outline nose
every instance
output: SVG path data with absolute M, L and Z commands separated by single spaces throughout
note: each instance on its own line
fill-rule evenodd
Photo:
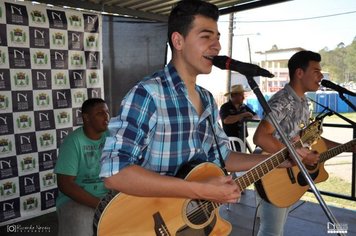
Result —
M 106 120 L 110 121 L 108 120 L 110 120 L 110 116 L 109 112 L 104 113 L 106 114 Z
M 221 48 L 221 45 L 219 40 L 216 40 L 216 42 L 214 46 L 217 51 L 220 52 Z
M 219 39 L 220 38 L 216 38 L 216 40 L 215 38 L 212 44 L 212 48 L 218 52 L 219 53 L 221 49 L 221 45 Z

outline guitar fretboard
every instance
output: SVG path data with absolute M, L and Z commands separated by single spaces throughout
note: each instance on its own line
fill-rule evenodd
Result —
M 261 179 L 265 175 L 278 166 L 284 161 L 286 160 L 289 154 L 287 148 L 283 148 L 278 152 L 273 155 L 264 161 L 254 167 L 241 176 L 235 179 L 235 181 L 239 186 L 241 190 L 245 189 L 250 185 Z M 321 121 L 316 121 L 313 123 L 304 130 L 304 135 L 302 135 L 301 139 L 293 144 L 294 148 L 299 148 L 303 146 L 303 144 L 308 143 L 310 144 L 320 137 L 321 128 L 320 130 Z
M 242 190 L 246 188 L 250 185 L 259 180 L 265 175 L 278 166 L 287 159 L 288 155 L 288 149 L 284 148 L 259 164 L 254 167 L 241 176 L 234 180 Z M 309 144 L 315 141 L 320 137 L 321 129 L 320 130 L 321 121 L 318 120 L 309 125 L 304 131 L 301 139 L 297 141 L 293 144 L 295 148 L 303 147 L 303 144 L 309 143 Z M 206 212 L 212 213 L 210 212 L 221 205 L 221 203 L 217 203 L 205 200 L 197 200 L 199 206 L 191 212 L 194 212 L 187 217 L 194 217 L 199 216 L 206 215 Z
M 288 155 L 288 150 L 286 149 L 282 149 L 271 157 L 267 159 L 253 168 L 246 172 L 246 173 L 239 177 L 235 180 L 236 182 L 239 186 L 241 190 L 245 189 L 246 188 L 250 185 L 261 179 L 262 177 L 281 164 L 281 163 L 287 159 Z
M 348 150 L 350 150 L 351 147 L 355 145 L 356 141 L 356 139 L 354 139 L 342 145 L 337 146 L 337 147 L 332 148 L 327 151 L 320 154 L 320 161 L 318 162 L 324 162 L 333 157 L 339 154 Z

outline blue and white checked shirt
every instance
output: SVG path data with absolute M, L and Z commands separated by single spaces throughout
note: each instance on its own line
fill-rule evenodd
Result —
M 120 108 L 119 115 L 111 120 L 109 125 L 110 135 L 106 141 L 101 160 L 101 170 L 100 177 L 110 177 L 129 165 L 135 164 L 164 175 L 175 175 L 181 166 L 191 160 L 200 160 L 213 162 L 220 165 L 218 151 L 208 119 L 211 119 L 218 141 L 222 156 L 225 160 L 230 152 L 227 145 L 228 139 L 217 121 L 218 115 L 217 106 L 211 93 L 200 86 L 195 86 L 199 93 L 204 107 L 204 113 L 199 117 L 189 99 L 186 87 L 173 66 L 169 63 L 164 69 L 138 83 L 125 97 Z

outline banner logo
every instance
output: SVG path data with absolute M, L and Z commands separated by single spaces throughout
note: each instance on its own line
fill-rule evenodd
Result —
M 12 142 L 7 139 L 3 138 L 4 139 L 0 139 L 0 153 L 4 154 L 5 153 L 11 152 L 12 150 Z
M 25 32 L 22 29 L 18 28 L 13 29 L 15 30 L 10 31 L 10 38 L 11 42 L 18 44 L 24 44 L 27 40 L 27 36 Z
M 69 18 L 69 22 L 71 26 L 76 27 L 81 27 L 82 25 L 82 21 L 81 17 L 80 17 L 76 15 L 71 15 Z
M 46 18 L 44 14 L 41 11 L 35 10 L 30 13 L 33 23 L 34 22 L 36 22 L 38 24 L 42 24 L 46 22 Z
M 30 171 L 35 169 L 36 165 L 36 159 L 31 156 L 28 156 L 24 158 L 21 161 L 21 167 L 22 171 Z
M 3 197 L 7 197 L 15 194 L 16 192 L 16 184 L 12 182 L 9 181 L 9 182 L 2 183 L 4 184 L 0 186 L 0 195 Z
M 16 119 L 17 125 L 19 129 L 27 129 L 31 127 L 32 127 L 32 120 L 29 116 L 25 115 L 21 115 L 20 117 Z
M 0 94 L 0 110 L 4 110 L 8 108 L 9 106 L 9 100 L 7 96 L 5 95 Z

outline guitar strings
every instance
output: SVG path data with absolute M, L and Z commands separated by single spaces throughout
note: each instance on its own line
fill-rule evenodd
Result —
M 242 191 L 245 188 L 254 182 L 255 182 L 264 176 L 268 172 L 276 167 L 280 164 L 286 159 L 288 154 L 287 149 L 282 149 L 274 155 L 277 157 L 266 159 L 265 161 L 246 173 L 242 176 L 234 180 L 239 186 Z M 199 206 L 194 208 L 189 212 L 187 212 L 187 217 L 193 224 L 192 220 L 199 220 L 201 221 L 211 217 L 211 213 L 217 208 L 223 204 L 217 203 L 205 200 L 190 200 L 193 201 L 197 201 Z M 306 131 L 309 127 L 309 132 L 305 132 L 306 134 L 298 141 L 293 144 L 296 146 L 302 146 L 304 142 L 308 141 L 308 139 L 312 139 L 313 135 L 308 137 L 308 134 L 313 134 L 312 130 L 319 127 L 318 122 L 314 122 L 304 130 Z M 208 211 L 209 216 L 205 217 L 204 214 L 204 209 Z M 260 167 L 262 171 L 262 175 L 259 174 L 257 167 Z M 248 185 L 247 185 L 245 181 L 246 179 L 249 180 Z M 210 205 L 212 209 L 208 209 Z M 255 174 L 257 175 L 255 180 Z M 252 176 L 252 181 L 250 180 Z M 261 165 L 264 164 L 264 166 Z
M 239 186 L 241 190 L 245 189 L 249 185 L 258 180 L 272 169 L 280 164 L 286 159 L 287 155 L 286 150 L 282 150 L 276 153 L 276 158 L 268 159 L 263 163 L 260 164 L 255 168 L 249 171 L 240 177 L 235 179 L 235 181 Z M 211 218 L 211 213 L 217 208 L 223 204 L 217 203 L 205 200 L 195 200 L 199 202 L 199 206 L 192 209 L 187 214 L 187 218 L 193 223 L 192 221 L 200 221 Z M 204 209 L 208 210 L 209 217 L 204 217 Z M 260 167 L 262 174 L 257 170 L 257 167 Z M 213 209 L 209 209 L 209 206 L 212 206 Z M 247 185 L 245 180 L 247 180 Z M 264 164 L 264 166 L 261 165 Z

